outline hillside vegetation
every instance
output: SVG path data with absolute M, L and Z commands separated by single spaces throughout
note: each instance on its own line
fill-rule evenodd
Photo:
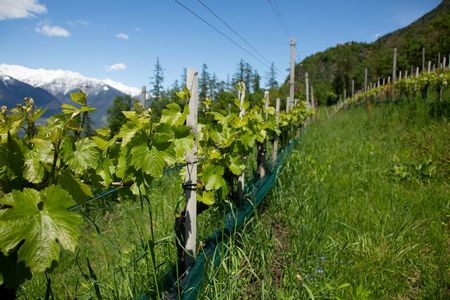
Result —
M 258 217 L 247 223 L 244 231 L 231 242 L 226 250 L 227 254 L 214 280 L 207 287 L 207 298 L 216 298 L 218 290 L 224 299 L 442 299 L 448 298 L 449 275 L 448 270 L 449 209 L 450 189 L 449 148 L 450 125 L 448 119 L 434 118 L 432 107 L 425 101 L 414 102 L 399 100 L 384 104 L 372 103 L 370 110 L 365 104 L 339 113 L 327 120 L 325 115 L 331 116 L 331 110 L 320 112 L 325 120 L 312 124 L 304 131 L 300 145 L 294 151 L 276 186 L 272 191 Z
M 388 34 L 371 43 L 352 42 L 341 44 L 310 56 L 297 64 L 296 69 L 297 93 L 304 94 L 304 75 L 307 71 L 313 84 L 316 97 L 323 104 L 335 103 L 347 88 L 347 96 L 351 90 L 351 80 L 355 79 L 355 90 L 362 89 L 364 84 L 364 68 L 368 68 L 368 82 L 373 82 L 382 77 L 386 78 L 392 74 L 392 66 L 393 48 L 398 48 L 398 70 L 411 70 L 411 66 L 422 67 L 422 48 L 426 48 L 426 61 L 430 60 L 434 64 L 438 65 L 438 54 L 441 53 L 441 63 L 445 55 L 448 63 L 450 51 L 450 0 L 444 0 L 440 5 L 408 26 Z M 283 88 L 287 90 L 286 82 Z

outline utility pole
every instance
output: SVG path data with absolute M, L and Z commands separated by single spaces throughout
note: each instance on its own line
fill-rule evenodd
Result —
M 143 108 L 145 109 L 146 107 L 146 105 L 147 93 L 145 84 L 142 88 L 141 99 L 141 103 Z
M 294 98 L 295 72 L 295 39 L 292 37 L 290 40 L 290 85 L 289 104 L 294 102 Z

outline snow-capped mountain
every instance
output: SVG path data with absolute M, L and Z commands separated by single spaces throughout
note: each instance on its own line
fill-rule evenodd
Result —
M 112 104 L 115 97 L 129 95 L 133 97 L 139 95 L 140 90 L 108 79 L 104 80 L 94 78 L 86 77 L 76 72 L 65 70 L 33 69 L 17 65 L 0 64 L 0 74 L 14 78 L 35 88 L 40 88 L 45 90 L 55 97 L 62 103 L 70 103 L 70 93 L 78 89 L 82 90 L 87 94 L 88 104 L 98 110 L 92 113 L 92 118 L 94 125 L 99 126 L 105 125 L 107 110 Z M 25 96 L 32 97 L 36 100 L 41 96 L 32 93 Z
M 44 89 L 35 87 L 11 77 L 12 76 L 5 75 L 0 72 L 0 106 L 6 105 L 10 109 L 14 107 L 19 103 L 24 103 L 23 101 L 25 97 L 33 97 L 37 106 L 47 108 L 47 112 L 44 116 L 53 114 L 60 110 L 60 106 L 61 104 L 56 97 L 52 95 Z
M 59 94 L 67 94 L 75 88 L 86 87 L 95 87 L 106 90 L 108 87 L 112 87 L 126 95 L 135 96 L 140 95 L 140 89 L 134 87 L 130 87 L 118 82 L 108 79 L 103 80 L 84 76 L 79 73 L 67 70 L 55 70 L 39 68 L 40 69 L 33 69 L 18 65 L 0 64 L 0 72 L 8 75 L 33 86 L 44 88 L 54 95 Z

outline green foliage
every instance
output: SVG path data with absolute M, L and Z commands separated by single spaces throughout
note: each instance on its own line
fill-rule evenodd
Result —
M 73 252 L 77 243 L 77 239 L 80 234 L 79 230 L 82 220 L 78 214 L 66 211 L 66 209 L 74 205 L 76 203 L 67 192 L 58 186 L 51 186 L 41 191 L 26 188 L 22 191 L 13 191 L 0 200 L 0 203 L 8 208 L 2 210 L 0 216 L 0 242 L 1 250 L 5 256 L 12 250 L 16 248 L 22 240 L 26 241 L 18 247 L 18 261 L 24 261 L 33 273 L 38 273 L 43 272 L 51 268 L 53 262 L 58 262 L 60 255 L 60 246 L 65 249 Z
M 364 69 L 368 67 L 368 82 L 376 82 L 378 78 L 386 78 L 392 75 L 393 48 L 398 48 L 397 70 L 410 70 L 411 66 L 422 66 L 422 48 L 426 49 L 426 65 L 429 60 L 438 67 L 438 53 L 441 53 L 441 57 L 448 54 L 450 47 L 450 1 L 443 1 L 439 6 L 418 20 L 406 27 L 386 35 L 371 44 L 365 43 L 352 42 L 341 44 L 310 56 L 306 58 L 296 66 L 296 94 L 305 94 L 304 87 L 304 74 L 307 72 L 314 87 L 315 98 L 319 100 L 320 104 L 335 104 L 344 93 L 344 89 L 348 90 L 346 95 L 350 95 L 351 87 L 351 80 L 355 79 L 355 91 L 364 90 Z

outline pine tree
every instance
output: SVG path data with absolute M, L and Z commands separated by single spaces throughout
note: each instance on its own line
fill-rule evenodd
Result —
M 208 96 L 209 86 L 210 80 L 210 76 L 207 70 L 208 68 L 206 64 L 204 63 L 202 66 L 201 77 L 200 75 L 199 84 L 199 93 L 200 101 L 205 101 Z
M 278 83 L 276 80 L 276 74 L 275 67 L 274 63 L 272 63 L 268 73 L 266 73 L 267 80 L 266 87 L 271 90 L 274 89 L 278 88 Z
M 154 98 L 160 100 L 163 95 L 163 83 L 164 79 L 163 70 L 159 60 L 159 57 L 157 57 L 157 61 L 156 62 L 154 71 L 154 75 L 151 82 L 152 87 L 151 91 Z
M 133 102 L 131 96 L 118 96 L 113 100 L 113 104 L 108 108 L 107 113 L 108 115 L 107 120 L 108 126 L 111 132 L 111 136 L 117 133 L 122 125 L 122 124 L 126 122 L 126 119 L 122 112 L 122 111 L 126 111 L 130 110 Z
M 254 93 L 260 91 L 261 87 L 260 85 L 261 77 L 257 71 L 255 70 L 252 75 L 252 89 Z
M 187 69 L 185 68 L 184 67 L 182 72 L 181 79 L 181 87 L 182 87 L 186 86 L 187 76 Z

